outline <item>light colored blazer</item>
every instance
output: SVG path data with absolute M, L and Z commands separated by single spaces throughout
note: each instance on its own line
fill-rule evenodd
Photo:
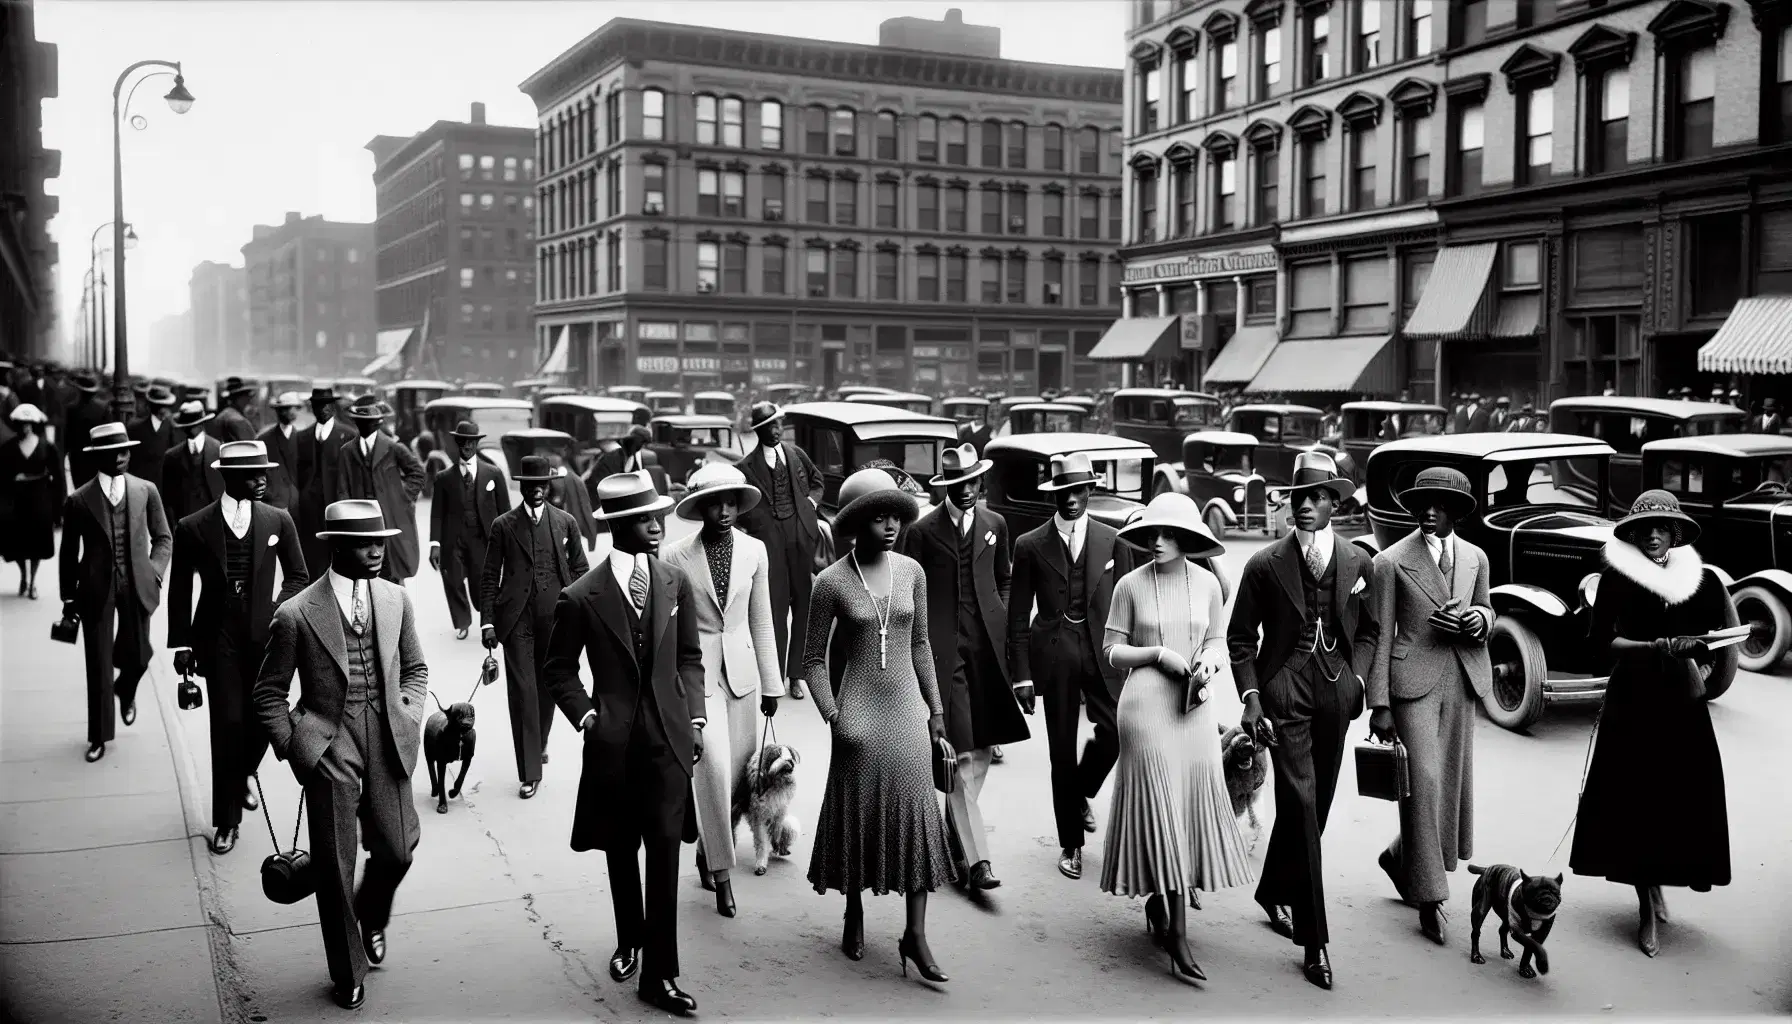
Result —
M 1482 549 L 1456 535 L 1453 586 L 1447 589 L 1440 569 L 1427 549 L 1421 532 L 1416 530 L 1374 557 L 1374 594 L 1382 627 L 1366 688 L 1367 705 L 1372 708 L 1390 707 L 1390 699 L 1413 700 L 1429 694 L 1438 683 L 1465 675 L 1478 697 L 1485 697 L 1491 688 L 1491 664 L 1486 646 L 1454 643 L 1439 634 L 1427 618 L 1454 596 L 1484 616 L 1490 629 L 1494 620 L 1489 595 L 1490 566 Z
M 769 557 L 764 543 L 735 529 L 729 592 L 725 609 L 719 605 L 700 531 L 670 544 L 660 553 L 663 560 L 685 574 L 692 583 L 702 649 L 706 689 L 714 680 L 725 680 L 729 692 L 738 699 L 757 691 L 763 696 L 782 697 L 785 693 L 775 639 L 769 590 Z

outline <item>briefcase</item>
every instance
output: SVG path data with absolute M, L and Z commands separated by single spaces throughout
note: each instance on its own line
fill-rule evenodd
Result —
M 1391 801 L 1396 801 L 1411 795 L 1408 755 L 1403 744 L 1397 739 L 1393 744 L 1363 743 L 1355 747 L 1355 761 L 1359 794 L 1365 797 Z
M 957 755 L 951 744 L 943 737 L 934 741 L 933 760 L 933 779 L 935 787 L 939 792 L 949 795 L 955 791 L 957 780 Z
M 50 635 L 53 641 L 71 644 L 77 643 L 79 628 L 79 619 L 72 617 L 65 617 L 52 624 Z

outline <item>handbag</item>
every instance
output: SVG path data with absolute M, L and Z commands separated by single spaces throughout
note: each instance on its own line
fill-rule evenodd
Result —
M 291 849 L 282 851 L 274 832 L 267 801 L 261 787 L 258 773 L 251 776 L 255 781 L 258 796 L 275 850 L 261 864 L 261 878 L 264 895 L 273 902 L 289 905 L 299 902 L 313 895 L 317 889 L 312 860 L 308 851 L 297 849 L 297 838 L 304 811 L 304 794 L 302 789 Z
M 957 754 L 949 741 L 942 737 L 934 740 L 933 773 L 934 787 L 941 793 L 949 795 L 955 791 L 958 776 L 957 767 Z
M 1185 682 L 1182 703 L 1182 713 L 1186 715 L 1191 713 L 1205 703 L 1210 693 L 1208 685 L 1210 680 L 1198 679 L 1193 671 Z
M 1356 745 L 1355 758 L 1359 795 L 1375 799 L 1395 801 L 1411 796 L 1410 773 L 1407 750 L 1397 738 L 1392 745 L 1371 742 Z
M 190 710 L 200 708 L 204 702 L 203 693 L 201 689 L 193 680 L 191 672 L 182 674 L 182 679 L 178 686 L 178 704 L 181 710 Z
M 77 643 L 79 630 L 79 619 L 72 616 L 65 616 L 52 624 L 50 635 L 53 641 L 71 644 Z
M 1671 689 L 1691 701 L 1701 701 L 1705 699 L 1707 691 L 1706 680 L 1712 669 L 1691 657 L 1668 657 L 1665 675 Z

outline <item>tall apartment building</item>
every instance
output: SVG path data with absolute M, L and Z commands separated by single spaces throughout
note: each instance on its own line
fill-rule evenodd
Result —
M 190 369 L 203 378 L 221 375 L 242 364 L 241 349 L 252 338 L 248 296 L 248 275 L 244 268 L 208 261 L 194 266 L 189 282 L 189 306 L 192 340 Z
M 248 342 L 228 369 L 246 368 L 263 373 L 293 373 L 317 377 L 360 375 L 375 356 L 374 224 L 333 222 L 288 211 L 281 226 L 255 225 L 251 241 L 242 247 L 247 280 L 250 324 Z
M 375 158 L 378 332 L 387 347 L 402 345 L 388 369 L 395 373 L 504 383 L 529 376 L 537 363 L 531 318 L 534 295 L 534 131 L 529 128 L 486 124 L 484 103 L 473 103 L 468 122 L 439 121 L 411 137 L 377 136 L 366 145 Z
M 1792 353 L 1792 299 L 1757 298 L 1792 292 L 1792 10 L 1786 0 L 1494 0 L 1353 2 L 1342 0 L 1139 1 L 1128 37 L 1126 314 L 1135 320 L 1119 358 L 1173 365 L 1208 384 L 1315 397 L 1410 390 L 1419 399 L 1470 391 L 1536 400 L 1601 391 L 1659 395 L 1670 387 L 1732 382 L 1769 364 L 1762 351 Z M 1187 354 L 1141 340 L 1179 332 L 1196 341 Z
M 1119 309 L 1121 73 L 1112 70 L 1027 63 L 1000 58 L 999 29 L 964 25 L 954 10 L 943 23 L 897 18 L 884 25 L 881 47 L 620 19 L 607 23 L 521 84 L 538 106 L 537 343 L 544 356 L 563 351 L 576 383 L 751 387 L 789 380 L 829 387 L 856 381 L 950 393 L 976 384 L 1008 391 L 1100 385 L 1105 369 L 1085 359 Z
M 50 355 L 57 320 L 55 268 L 58 262 L 58 246 L 48 235 L 47 224 L 59 211 L 59 197 L 45 192 L 45 182 L 60 176 L 60 151 L 44 148 L 42 134 L 42 101 L 58 97 L 59 62 L 57 45 L 35 39 L 34 4 L 29 0 L 0 3 L 0 358 L 40 359 Z

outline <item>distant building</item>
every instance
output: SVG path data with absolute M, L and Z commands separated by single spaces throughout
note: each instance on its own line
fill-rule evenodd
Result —
M 134 365 L 168 368 L 186 373 L 196 369 L 192 359 L 194 318 L 190 309 L 182 312 L 159 317 L 151 323 L 146 339 L 140 344 L 134 337 L 131 342 L 131 354 Z
M 881 47 L 622 19 L 612 20 L 528 78 L 521 87 L 538 105 L 537 350 L 551 366 L 565 359 L 573 384 L 759 388 L 783 380 L 833 387 L 856 380 L 947 394 L 977 385 L 1009 391 L 1100 386 L 1111 372 L 1083 358 L 1119 313 L 1121 73 L 1115 70 L 1028 63 L 999 58 L 999 29 L 896 18 L 883 27 Z
M 249 332 L 248 345 L 230 350 L 226 372 L 240 369 L 263 373 L 295 373 L 318 377 L 358 375 L 375 356 L 374 224 L 333 222 L 289 212 L 279 226 L 255 225 L 252 240 L 242 247 L 248 284 Z
M 189 279 L 189 308 L 191 319 L 191 361 L 188 368 L 205 377 L 220 375 L 239 365 L 240 357 L 232 352 L 247 345 L 251 337 L 251 323 L 248 298 L 248 275 L 244 268 L 208 261 L 195 266 Z
M 534 131 L 529 128 L 486 124 L 484 103 L 473 103 L 469 122 L 440 121 L 411 137 L 377 136 L 364 147 L 374 154 L 377 215 L 377 319 L 383 349 L 404 345 L 386 371 L 396 374 L 505 383 L 530 376 L 537 362 L 531 320 L 534 291 Z
M 56 290 L 53 271 L 58 262 L 58 245 L 48 235 L 47 224 L 59 211 L 59 197 L 45 193 L 45 181 L 60 176 L 60 152 L 43 146 L 41 101 L 58 97 L 58 51 L 55 44 L 36 40 L 32 0 L 10 0 L 0 4 L 0 350 L 0 354 L 15 359 L 50 356 L 56 321 Z

